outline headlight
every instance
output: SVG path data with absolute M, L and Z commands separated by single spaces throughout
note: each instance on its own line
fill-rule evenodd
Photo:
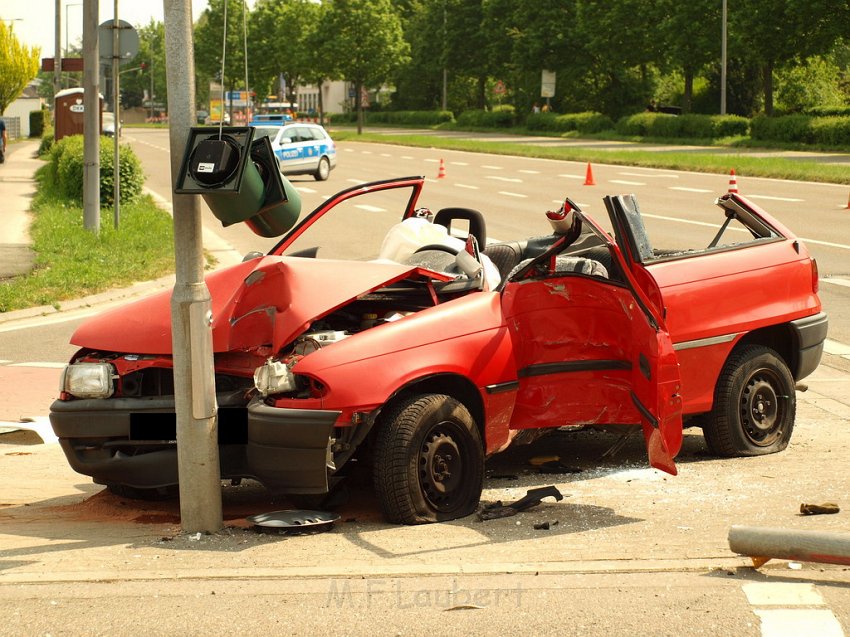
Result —
M 77 363 L 66 366 L 61 379 L 61 390 L 78 398 L 109 398 L 113 393 L 114 389 L 112 380 L 113 372 L 111 365 L 107 363 Z
M 295 377 L 291 370 L 291 366 L 279 361 L 270 360 L 264 365 L 256 369 L 254 375 L 254 382 L 257 389 L 263 397 L 273 394 L 290 392 L 296 390 L 296 382 Z

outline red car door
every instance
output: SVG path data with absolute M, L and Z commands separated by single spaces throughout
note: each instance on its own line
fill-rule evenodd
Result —
M 615 278 L 577 272 L 575 259 L 543 255 L 540 266 L 529 271 L 530 276 L 508 282 L 503 290 L 502 303 L 504 315 L 512 337 L 519 385 L 511 426 L 517 429 L 596 424 L 642 424 L 651 466 L 675 474 L 674 457 L 681 446 L 682 430 L 678 360 L 660 314 L 642 291 L 628 269 L 620 251 L 600 228 L 585 217 L 585 222 L 606 242 L 616 269 L 622 270 Z

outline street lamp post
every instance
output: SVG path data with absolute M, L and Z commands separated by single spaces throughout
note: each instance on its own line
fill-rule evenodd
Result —
M 722 29 L 721 52 L 721 94 L 720 115 L 726 115 L 727 89 L 727 26 L 727 0 L 722 0 Z
M 82 6 L 82 3 L 69 3 L 65 5 L 65 11 L 66 15 L 65 22 L 65 45 L 64 54 L 67 58 L 69 51 L 70 47 L 69 32 L 69 20 L 68 11 L 69 7 L 74 6 Z M 64 80 L 65 88 L 68 88 L 70 81 L 69 77 L 70 76 L 66 75 Z

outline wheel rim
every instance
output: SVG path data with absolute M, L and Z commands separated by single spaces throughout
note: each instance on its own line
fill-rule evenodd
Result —
M 739 405 L 739 415 L 743 431 L 749 441 L 758 446 L 764 447 L 772 445 L 784 434 L 786 408 L 785 403 L 786 396 L 783 391 L 781 378 L 771 370 L 763 368 L 755 371 L 751 374 L 743 388 Z
M 453 423 L 444 421 L 433 426 L 424 437 L 418 458 L 418 473 L 421 492 L 434 511 L 449 512 L 466 502 L 463 496 L 464 486 L 464 473 L 468 451 L 458 435 Z
M 327 159 L 321 158 L 319 165 L 319 173 L 322 180 L 326 179 L 328 176 L 330 171 L 329 167 L 329 163 Z

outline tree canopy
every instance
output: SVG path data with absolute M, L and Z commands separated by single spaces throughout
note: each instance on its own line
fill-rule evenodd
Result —
M 37 76 L 39 66 L 40 48 L 24 46 L 16 37 L 11 27 L 4 21 L 0 21 L 0 115 L 4 114 L 6 109 L 13 101 L 19 97 L 29 82 Z

